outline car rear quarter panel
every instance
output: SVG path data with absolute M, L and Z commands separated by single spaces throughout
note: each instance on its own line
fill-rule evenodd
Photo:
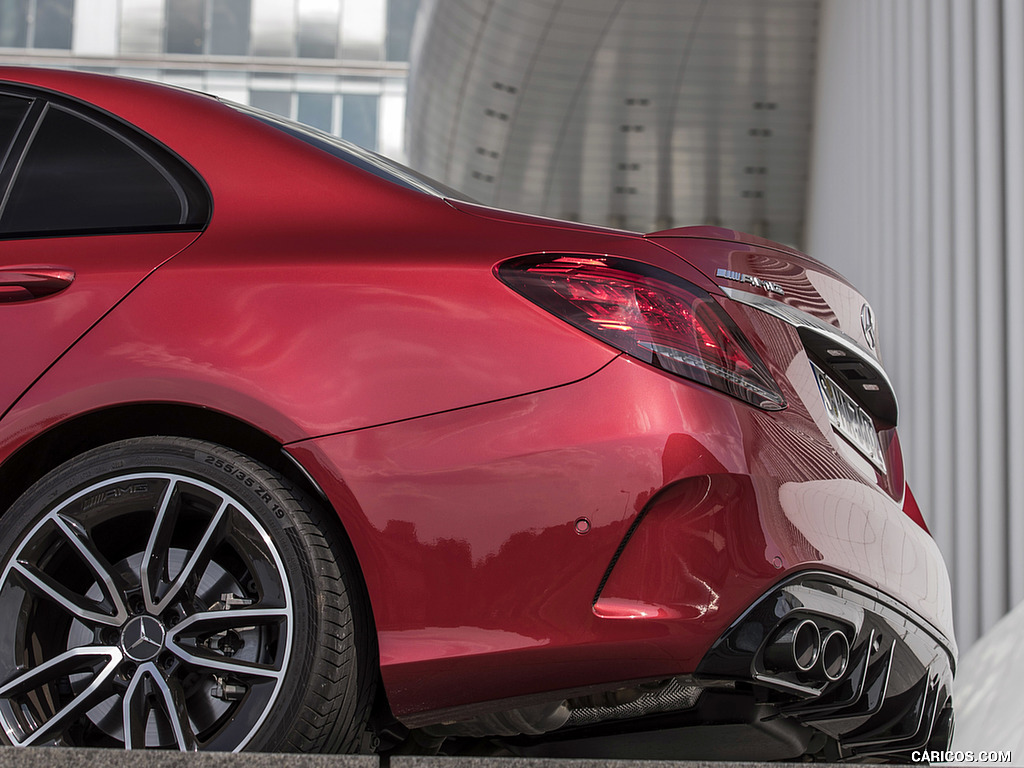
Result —
M 464 708 L 496 697 L 539 696 L 546 692 L 691 673 L 716 639 L 751 603 L 781 579 L 805 569 L 835 571 L 892 594 L 949 637 L 949 585 L 935 544 L 890 495 L 844 461 L 814 423 L 820 417 L 797 406 L 780 415 L 765 413 L 622 356 L 588 378 L 568 386 L 439 415 L 292 444 L 287 448 L 320 479 L 338 509 L 360 505 L 348 524 L 373 601 L 385 684 L 393 710 L 408 724 L 438 723 Z M 619 545 L 638 518 L 642 520 L 610 574 Z M 586 516 L 591 532 L 581 536 L 574 524 Z
M 213 197 L 213 219 L 198 241 L 145 282 L 41 380 L 10 413 L 0 429 L 0 458 L 10 453 L 18 442 L 68 416 L 121 403 L 164 401 L 199 405 L 232 414 L 283 442 L 413 417 L 561 385 L 588 375 L 615 356 L 616 352 L 554 319 L 503 286 L 491 272 L 496 262 L 519 254 L 548 250 L 636 253 L 675 260 L 640 238 L 489 221 L 458 212 L 438 198 L 397 186 L 355 168 L 205 96 L 129 81 L 112 83 L 72 73 L 32 72 L 40 86 L 64 89 L 124 117 L 175 150 L 205 178 Z M 124 237 L 117 246 L 130 253 L 133 241 Z
M 562 385 L 587 376 L 615 357 L 618 352 L 559 322 L 506 288 L 491 272 L 495 261 L 549 244 L 580 245 L 579 238 L 509 231 L 461 232 L 453 220 L 443 229 L 395 224 L 389 229 L 362 231 L 343 222 L 287 219 L 277 222 L 251 222 L 235 230 L 215 221 L 197 243 L 153 275 L 42 378 L 5 420 L 7 430 L 38 432 L 52 419 L 127 402 L 181 402 L 222 410 L 261 428 L 281 443 L 421 416 Z M 464 218 L 437 201 L 436 218 Z M 590 248 L 620 246 L 621 242 L 586 243 Z
M 545 692 L 690 673 L 724 630 L 772 585 L 803 569 L 833 571 L 880 589 L 911 608 L 952 644 L 949 583 L 938 549 L 924 530 L 901 509 L 899 495 L 832 430 L 796 330 L 746 307 L 729 307 L 782 386 L 789 407 L 770 414 L 622 356 L 577 384 L 411 421 L 296 443 L 288 447 L 322 482 L 339 509 L 361 504 L 349 525 L 374 603 L 384 679 L 393 709 L 409 724 L 427 724 L 464 715 L 467 707 L 501 695 L 531 701 Z M 580 536 L 574 524 L 586 516 L 591 532 Z

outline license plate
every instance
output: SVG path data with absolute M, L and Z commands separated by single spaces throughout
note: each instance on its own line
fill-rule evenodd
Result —
M 885 472 L 885 465 L 874 424 L 866 412 L 822 370 L 812 363 L 811 366 L 832 427 L 877 468 L 881 471 Z

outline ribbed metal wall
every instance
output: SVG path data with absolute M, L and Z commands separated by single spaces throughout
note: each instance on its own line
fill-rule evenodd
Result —
M 408 157 L 413 166 L 487 204 L 642 231 L 706 222 L 745 230 L 797 244 L 802 234 L 811 117 L 818 0 L 425 0 L 412 50 L 407 126 Z
M 963 650 L 1024 596 L 1024 270 L 1024 1 L 1008 0 L 824 0 L 820 27 L 815 134 L 805 245 L 810 252 L 844 272 L 872 301 L 879 321 L 883 355 L 901 400 L 901 433 L 908 464 L 908 479 L 951 569 L 958 640 Z

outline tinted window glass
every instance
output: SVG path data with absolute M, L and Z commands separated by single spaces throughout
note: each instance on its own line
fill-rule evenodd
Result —
M 0 221 L 0 230 L 7 233 L 109 231 L 125 231 L 167 228 L 182 224 L 184 196 L 155 165 L 135 148 L 99 125 L 52 105 L 44 116 L 21 167 Z
M 25 99 L 7 96 L 0 96 L 0 167 L 6 159 L 11 143 L 15 136 L 27 110 L 30 102 Z

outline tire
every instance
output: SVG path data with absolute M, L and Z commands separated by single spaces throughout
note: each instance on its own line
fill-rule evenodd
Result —
M 372 630 L 353 561 L 333 519 L 284 478 L 250 458 L 213 443 L 181 438 L 150 437 L 122 441 L 91 450 L 55 469 L 30 488 L 0 519 L 0 738 L 17 745 L 279 751 L 356 751 L 363 733 L 376 673 Z

